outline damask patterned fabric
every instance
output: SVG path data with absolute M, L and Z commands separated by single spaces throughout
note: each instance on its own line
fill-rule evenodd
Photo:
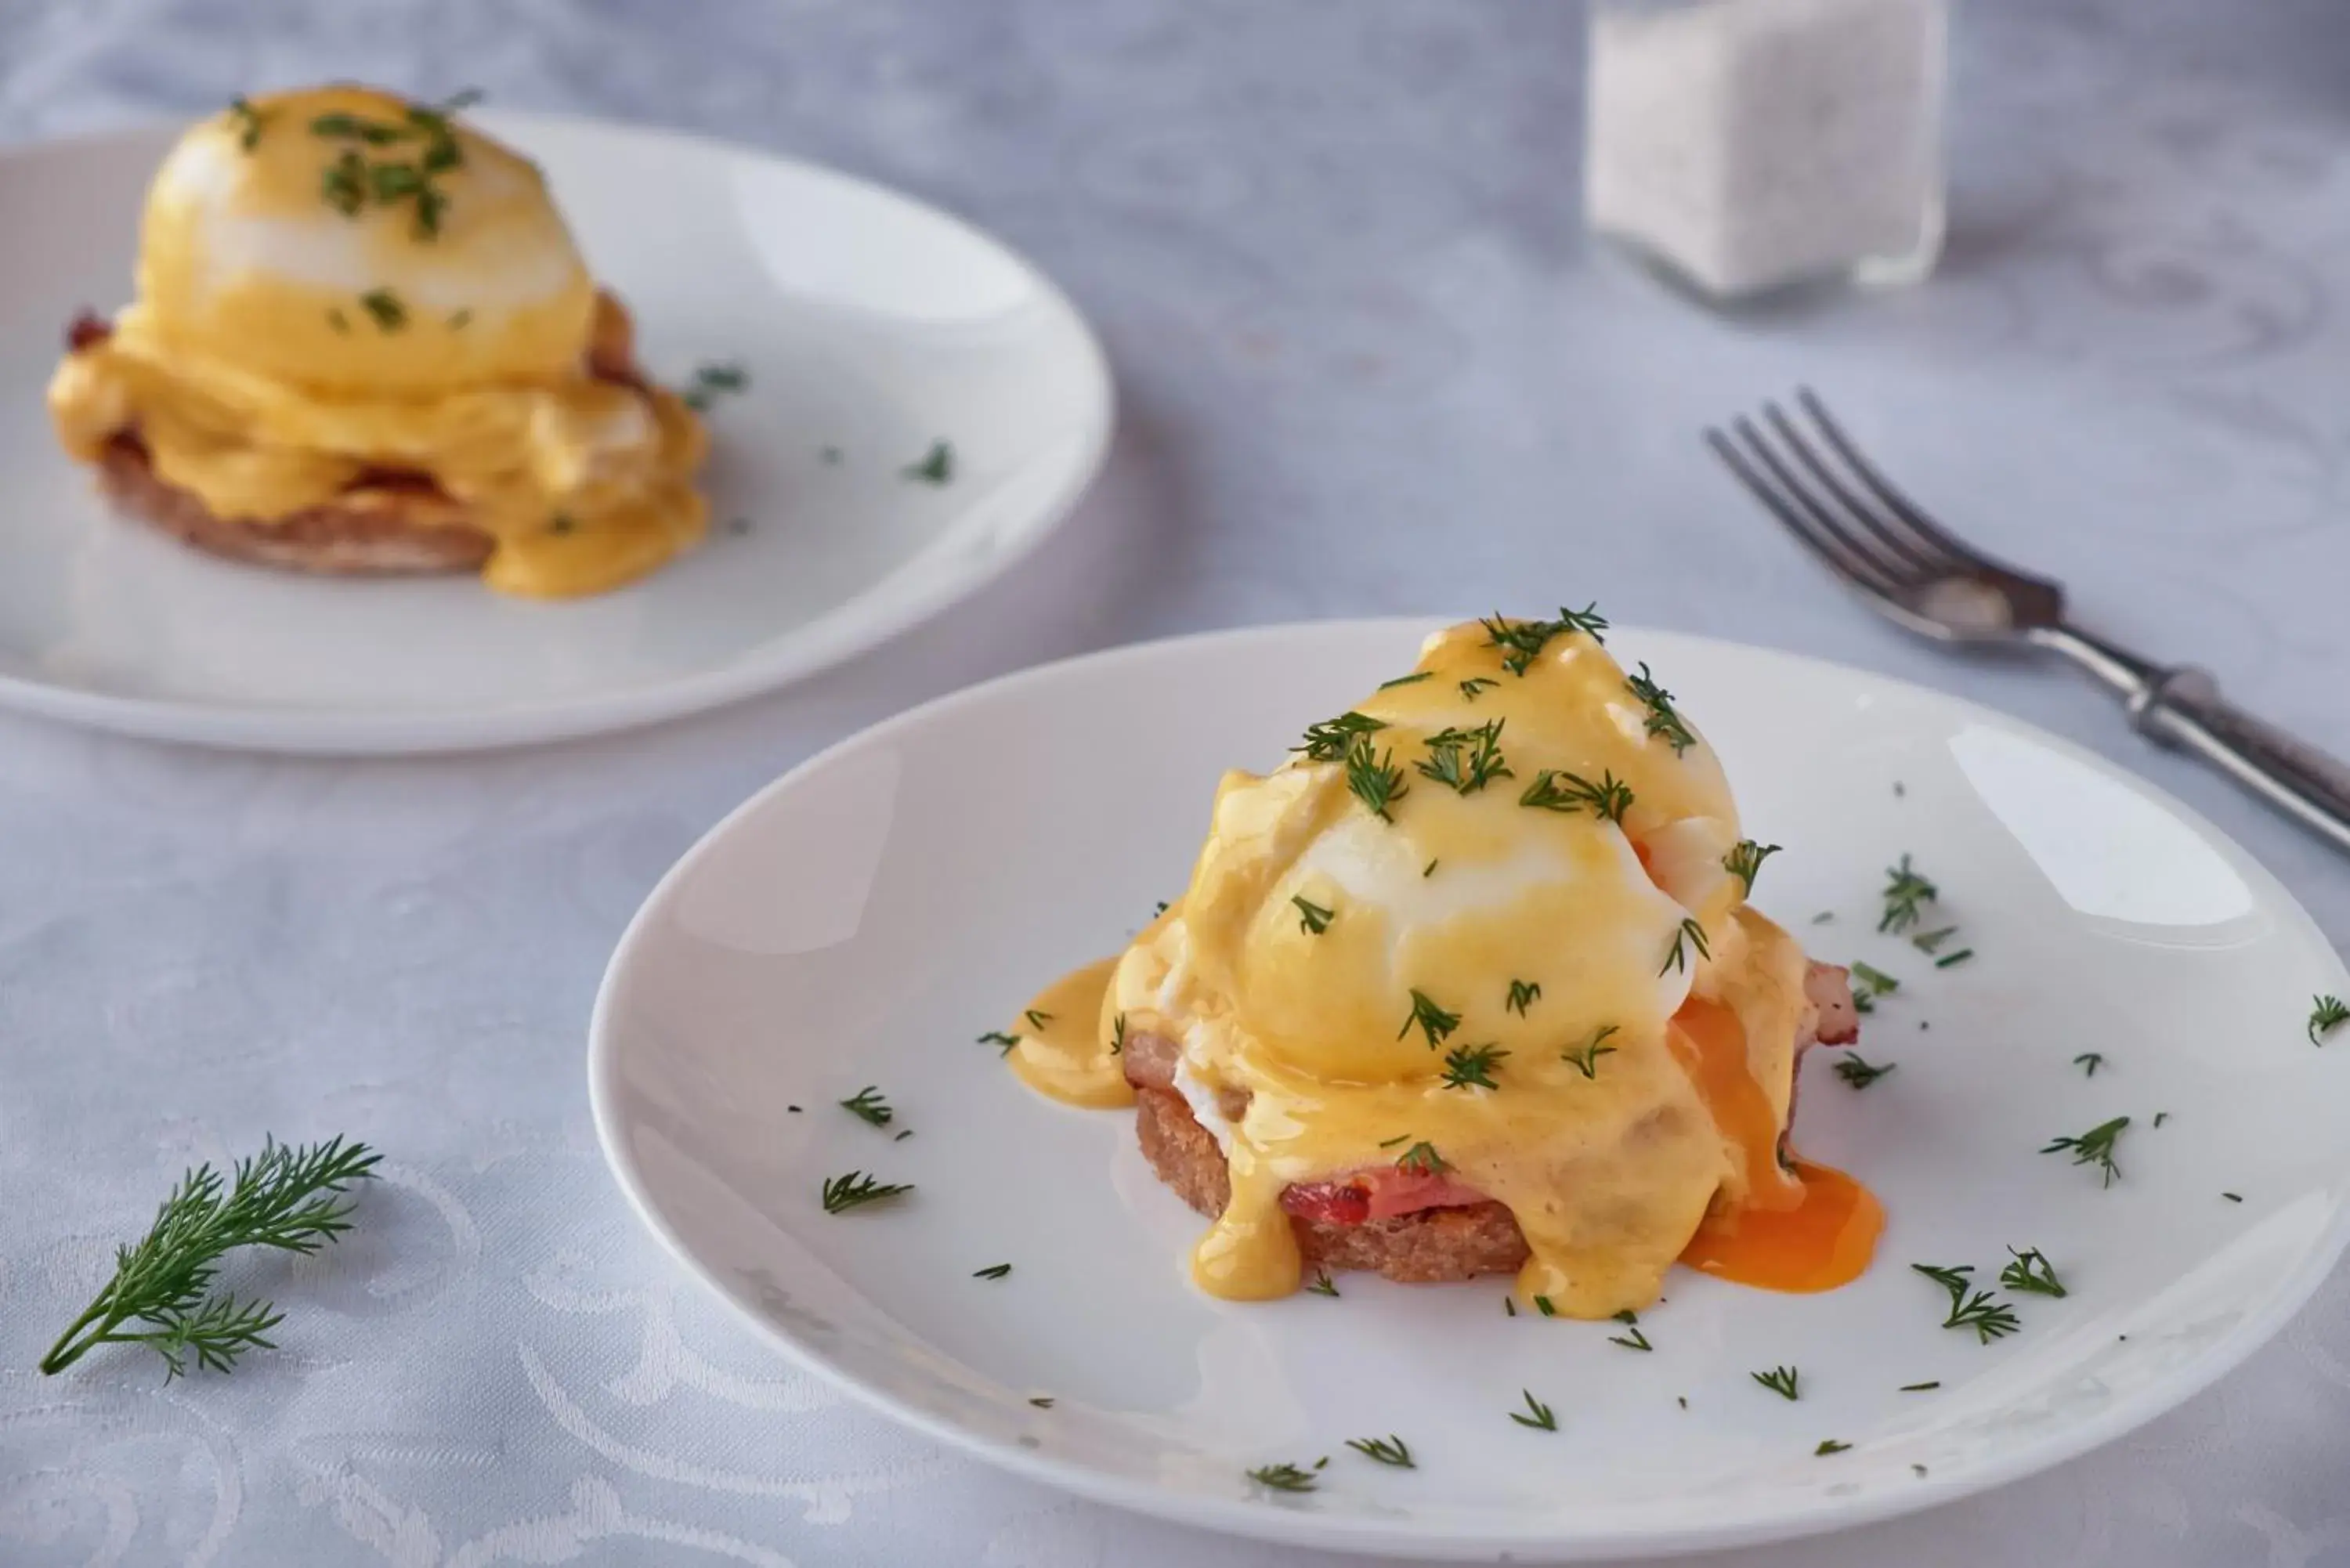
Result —
M 1303 1568 L 1328 1558 L 1218 1542 L 1016 1483 L 899 1430 L 772 1357 L 671 1272 L 605 1178 L 587 1124 L 583 1030 L 603 958 L 659 871 L 740 797 L 831 738 L 972 678 L 1123 639 L 1235 622 L 1411 609 L 1440 618 L 1597 596 L 1617 618 L 1801 649 L 1960 691 L 2076 737 L 2186 797 L 2272 865 L 2337 938 L 2350 934 L 2350 869 L 2199 770 L 2145 750 L 2098 695 L 2057 671 L 1945 660 L 1863 617 L 1707 465 L 1693 438 L 1704 421 L 1801 379 L 1820 387 L 1898 474 L 1990 546 L 2060 574 L 2115 634 L 2210 666 L 2272 718 L 2350 753 L 2350 651 L 2338 607 L 2350 574 L 2349 10 L 2332 0 L 2249 5 L 1979 0 L 1960 9 L 1952 131 L 1954 232 L 1942 272 L 1922 289 L 1723 321 L 1583 248 L 1576 218 L 1581 17 L 1572 6 L 1432 0 L 785 0 L 238 5 L 234 0 L 0 1 L 0 136 L 16 141 L 210 109 L 249 87 L 350 74 L 428 94 L 478 82 L 503 104 L 681 124 L 840 164 L 948 203 L 1030 250 L 1100 321 L 1121 381 L 1123 424 L 1106 480 L 1063 537 L 972 606 L 799 691 L 642 734 L 481 759 L 309 763 L 197 753 L 0 719 L 0 1558 L 13 1564 L 972 1563 L 995 1568 Z M 2113 1448 L 1992 1495 L 1851 1535 L 1719 1558 L 1749 1568 L 2350 1563 L 2350 1285 L 2337 1279 L 2277 1342 L 2211 1392 Z M 52 1380 L 30 1369 L 185 1163 L 248 1151 L 264 1135 L 364 1137 L 387 1156 L 355 1235 L 318 1259 L 237 1276 L 289 1309 L 278 1353 L 165 1386 L 151 1358 L 101 1354 Z M 11 364 L 0 396 L 36 397 L 39 369 Z

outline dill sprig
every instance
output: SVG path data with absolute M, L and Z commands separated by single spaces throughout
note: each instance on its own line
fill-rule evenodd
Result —
M 212 1293 L 222 1259 L 234 1248 L 257 1245 L 307 1255 L 349 1229 L 351 1204 L 343 1196 L 352 1182 L 372 1178 L 380 1157 L 365 1145 L 338 1138 L 298 1148 L 266 1139 L 259 1155 L 237 1163 L 227 1181 L 207 1162 L 185 1172 L 160 1207 L 147 1234 L 135 1244 L 117 1246 L 115 1274 L 44 1355 L 38 1366 L 44 1375 L 58 1373 L 99 1344 L 143 1344 L 164 1357 L 167 1382 L 185 1374 L 190 1355 L 200 1367 L 226 1373 L 246 1350 L 275 1348 L 267 1334 L 284 1317 L 266 1301 Z
M 1752 1372 L 1749 1375 L 1754 1382 L 1791 1401 L 1799 1399 L 1799 1372 L 1794 1366 L 1779 1366 L 1767 1372 Z
M 1315 1472 L 1321 1470 L 1327 1462 L 1326 1456 L 1306 1469 L 1291 1463 L 1272 1464 L 1246 1471 L 1250 1480 L 1267 1489 L 1285 1492 L 1308 1492 L 1315 1490 L 1317 1483 Z
M 1127 1014 L 1122 1011 L 1115 1013 L 1112 1037 L 1108 1054 L 1115 1056 L 1122 1055 L 1127 1040 L 1128 1027 Z
M 1013 1265 L 1008 1262 L 1004 1262 L 983 1268 L 974 1272 L 972 1277 L 984 1280 L 998 1281 L 1007 1277 L 1012 1271 Z
M 1510 982 L 1505 1008 L 1524 1016 L 1531 1003 L 1542 996 L 1542 989 L 1539 983 L 1513 979 Z
M 2350 1022 L 2350 1004 L 2345 1004 L 2340 997 L 2330 994 L 2320 994 L 2313 996 L 2313 1005 L 2306 1030 L 2309 1040 L 2314 1045 L 2323 1045 L 2324 1038 L 2345 1022 Z
M 1856 1091 L 1866 1088 L 1878 1078 L 1895 1070 L 1898 1064 L 1871 1064 L 1854 1053 L 1846 1052 L 1840 1054 L 1835 1064 L 1834 1072 Z
M 1479 792 L 1492 779 L 1514 776 L 1499 749 L 1498 739 L 1507 721 L 1499 717 L 1471 730 L 1449 727 L 1427 737 L 1428 757 L 1416 763 L 1417 771 L 1466 795 Z
M 1416 1174 L 1434 1176 L 1451 1168 L 1430 1142 L 1421 1140 L 1412 1143 L 1396 1161 L 1397 1168 Z
M 1601 634 L 1609 623 L 1596 611 L 1596 603 L 1578 612 L 1562 608 L 1556 620 L 1512 620 L 1498 615 L 1480 620 L 1488 635 L 1487 646 L 1501 649 L 1503 668 L 1522 678 L 1550 641 L 1561 635 L 1582 631 L 1604 643 Z
M 1457 1048 L 1447 1054 L 1442 1076 L 1445 1086 L 1451 1089 L 1476 1087 L 1497 1090 L 1498 1085 L 1492 1075 L 1494 1069 L 1511 1053 L 1494 1044 Z
M 2002 1272 L 1999 1283 L 2013 1292 L 2063 1298 L 2068 1293 L 2050 1262 L 2038 1249 L 2020 1250 L 2009 1247 L 2012 1260 Z
M 1931 955 L 1950 937 L 1956 934 L 1958 928 L 1953 925 L 1932 930 L 1918 932 L 1910 938 L 1911 945 L 1922 952 Z
M 2081 1135 L 2054 1138 L 2039 1152 L 2049 1153 L 2069 1150 L 2073 1152 L 2074 1165 L 2096 1165 L 2102 1171 L 2101 1186 L 2108 1187 L 2122 1174 L 2113 1158 L 2119 1135 L 2130 1125 L 2130 1116 L 2123 1116 L 2106 1122 Z
M 1677 929 L 1671 947 L 1658 972 L 1660 976 L 1669 972 L 1686 970 L 1689 961 L 1685 949 L 1693 945 L 1700 957 L 1710 958 L 1710 949 L 1702 925 L 1693 918 L 1685 918 Z
M 2085 1077 L 2093 1077 L 2099 1067 L 2104 1064 L 2105 1059 L 2101 1053 L 2088 1052 L 2077 1055 L 2072 1059 L 2073 1064 L 2083 1067 Z
M 1609 1336 L 1609 1343 L 1639 1352 L 1653 1352 L 1654 1346 L 1638 1326 L 1638 1314 L 1630 1309 L 1626 1309 L 1614 1314 L 1616 1321 L 1625 1325 L 1628 1331 L 1627 1334 Z
M 945 440 L 936 440 L 921 459 L 900 469 L 900 478 L 941 487 L 952 482 L 956 468 L 956 453 L 953 445 Z
M 1474 702 L 1482 691 L 1499 685 L 1498 680 L 1485 677 L 1473 677 L 1458 681 L 1458 687 L 1465 701 Z
M 1445 1010 L 1423 992 L 1415 988 L 1410 991 L 1411 1011 L 1397 1037 L 1402 1040 L 1416 1025 L 1424 1031 L 1430 1050 L 1436 1048 L 1460 1023 L 1461 1015 Z
M 890 1200 L 914 1190 L 913 1184 L 885 1184 L 861 1171 L 853 1169 L 840 1176 L 824 1180 L 821 1190 L 822 1208 L 827 1214 L 838 1214 L 870 1204 Z
M 1527 1407 L 1527 1413 L 1511 1412 L 1510 1418 L 1514 1422 L 1527 1428 L 1547 1431 L 1557 1431 L 1557 1424 L 1551 1407 L 1535 1398 L 1529 1390 L 1521 1390 Z
M 1002 1054 L 1006 1054 L 1020 1042 L 1021 1036 L 1000 1031 L 990 1031 L 976 1037 L 976 1043 L 996 1045 Z
M 1317 1270 L 1315 1278 L 1313 1282 L 1304 1287 L 1309 1293 L 1337 1299 L 1340 1293 L 1326 1270 Z
M 1618 1031 L 1617 1024 L 1601 1025 L 1590 1040 L 1580 1047 L 1569 1047 L 1562 1052 L 1562 1059 L 1580 1072 L 1588 1080 L 1595 1080 L 1598 1057 L 1616 1053 L 1617 1048 L 1603 1043 Z
M 1898 980 L 1865 962 L 1856 961 L 1849 966 L 1850 978 L 1855 983 L 1852 992 L 1856 1012 L 1865 1014 L 1872 1013 L 1877 998 L 1896 992 L 1900 988 Z
M 2021 1325 L 2012 1307 L 1997 1299 L 1987 1290 L 1974 1290 L 1971 1285 L 1972 1265 L 1940 1266 L 1912 1263 L 1912 1270 L 1941 1285 L 1949 1294 L 1950 1309 L 1942 1326 L 1947 1329 L 1973 1329 L 1983 1345 L 2017 1331 Z
M 1326 931 L 1335 913 L 1334 908 L 1314 904 L 1302 896 L 1294 896 L 1291 901 L 1300 913 L 1301 929 L 1307 934 L 1319 935 Z
M 1602 780 L 1596 784 L 1571 772 L 1543 770 L 1520 797 L 1521 806 L 1573 814 L 1587 807 L 1602 818 L 1621 824 L 1635 797 L 1629 786 L 1605 770 Z
M 1814 1449 L 1814 1457 L 1825 1457 L 1850 1450 L 1851 1444 L 1831 1438 L 1822 1440 Z
M 1554 1303 L 1548 1295 L 1537 1293 L 1533 1299 L 1541 1316 L 1547 1318 L 1557 1316 Z
M 1390 807 L 1409 794 L 1402 769 L 1392 763 L 1392 752 L 1375 753 L 1369 739 L 1358 735 L 1344 754 L 1348 788 L 1381 820 L 1393 823 Z
M 240 149 L 249 153 L 255 150 L 266 122 L 266 117 L 241 95 L 232 99 L 227 112 L 238 127 Z
M 1887 884 L 1880 896 L 1885 905 L 1877 929 L 1884 933 L 1899 933 L 1918 925 L 1924 906 L 1938 901 L 1939 894 L 1936 885 L 1914 870 L 1909 854 L 1904 853 L 1896 866 L 1887 868 Z
M 1646 706 L 1645 734 L 1664 739 L 1678 757 L 1696 743 L 1697 738 L 1675 708 L 1672 694 L 1654 680 L 1645 661 L 1640 664 L 1637 674 L 1627 678 L 1626 688 Z
M 1385 1438 L 1363 1438 L 1346 1439 L 1346 1446 L 1381 1464 L 1400 1468 L 1417 1468 L 1407 1444 L 1398 1436 L 1391 1434 Z
M 867 1085 L 851 1097 L 837 1103 L 873 1127 L 886 1127 L 892 1121 L 894 1112 L 876 1085 Z
M 1415 670 L 1406 675 L 1380 682 L 1375 690 L 1383 691 L 1424 682 L 1433 677 L 1434 670 Z
M 1747 896 L 1751 898 L 1756 877 L 1762 863 L 1770 855 L 1780 852 L 1781 846 L 1776 845 L 1762 845 L 1752 839 L 1741 839 L 1726 856 L 1722 862 L 1724 869 L 1740 877 Z
M 1387 727 L 1384 722 L 1357 711 L 1349 711 L 1333 719 L 1315 723 L 1305 731 L 1303 742 L 1290 750 L 1304 753 L 1310 761 L 1326 763 L 1343 760 L 1357 736 L 1367 734 Z

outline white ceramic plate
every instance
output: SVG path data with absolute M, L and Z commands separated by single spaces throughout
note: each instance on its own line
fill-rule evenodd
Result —
M 110 515 L 51 438 L 41 396 L 68 318 L 85 306 L 109 312 L 127 297 L 143 187 L 175 129 L 29 148 L 0 158 L 0 435 L 6 521 L 0 523 L 0 702 L 70 721 L 168 739 L 287 751 L 390 753 L 497 745 L 608 730 L 697 710 L 785 683 L 871 647 L 979 587 L 1029 549 L 1064 516 L 1099 465 L 1112 419 L 1111 386 L 1095 337 L 1058 289 L 993 240 L 909 199 L 825 170 L 677 134 L 490 112 L 481 122 L 540 161 L 595 273 L 630 305 L 641 358 L 674 384 L 702 361 L 740 360 L 752 384 L 713 410 L 713 535 L 704 549 L 640 583 L 604 597 L 556 605 L 505 599 L 467 576 L 393 582 L 322 582 L 215 561 Z M 958 472 L 945 487 L 902 477 L 939 438 L 953 442 Z
M 1503 1315 L 1502 1282 L 1411 1288 L 1347 1275 L 1342 1296 L 1228 1305 L 1196 1293 L 1183 1266 L 1202 1223 L 1147 1171 L 1125 1114 L 1071 1111 L 1028 1093 L 973 1036 L 1003 1024 L 1040 984 L 1121 941 L 1184 882 L 1220 770 L 1274 763 L 1301 730 L 1410 664 L 1424 623 L 1391 621 L 1265 628 L 1132 648 L 1024 673 L 928 705 L 832 748 L 730 815 L 660 883 L 621 941 L 595 1012 L 589 1078 L 600 1137 L 624 1190 L 683 1262 L 788 1355 L 943 1442 L 1090 1496 L 1207 1527 L 1367 1553 L 1572 1559 L 1747 1543 L 1906 1512 L 2026 1474 L 2120 1435 L 2205 1386 L 2281 1327 L 2345 1245 L 2350 1039 L 2315 1050 L 2303 1034 L 2312 992 L 2345 991 L 2343 968 L 2303 910 L 2243 852 L 2178 805 L 2068 743 L 1926 690 L 1782 654 L 1633 630 L 1609 634 L 1619 658 L 1648 659 L 1721 751 L 1750 832 L 1783 845 L 1758 892 L 1822 957 L 1867 960 L 1904 982 L 1865 1023 L 1861 1052 L 1898 1070 L 1856 1094 L 1813 1056 L 1796 1134 L 1803 1150 L 1864 1177 L 1890 1213 L 1877 1266 L 1840 1293 L 1776 1296 L 1676 1270 L 1639 1355 L 1609 1344 L 1614 1326 Z M 2018 1298 L 2022 1331 L 1989 1345 L 1942 1326 L 1943 1293 L 1908 1263 L 2002 1265 L 2008 1246 L 2042 1248 L 2072 1290 L 2064 1301 Z M 1906 851 L 1934 878 L 1973 959 L 1946 971 L 1874 926 L 1885 867 Z M 919 1187 L 900 1206 L 827 1217 L 820 1180 L 855 1167 Z M 2117 1184 L 2040 1148 L 2126 1113 Z M 1245 1469 L 1332 1456 L 1313 1494 L 1263 1494 Z M 1346 1438 L 1392 1433 L 1409 1442 L 1418 1469 L 1382 1469 L 1341 1447 Z M 884 1088 L 899 1121 L 877 1132 L 835 1106 L 867 1083 Z M 1554 1406 L 1555 1436 L 1511 1423 L 1523 1389 Z M 1759 1388 L 1751 1371 L 1797 1366 L 1798 1403 Z

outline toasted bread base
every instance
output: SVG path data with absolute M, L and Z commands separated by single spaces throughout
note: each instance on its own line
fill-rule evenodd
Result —
M 1507 1207 L 1491 1200 L 1469 1206 L 1435 1209 L 1350 1225 L 1289 1217 L 1308 1267 L 1375 1272 L 1388 1279 L 1408 1283 L 1453 1282 L 1498 1273 L 1515 1273 L 1530 1256 L 1526 1242 Z M 1222 1215 L 1230 1194 L 1225 1154 L 1179 1095 L 1165 1089 L 1137 1087 L 1137 1133 L 1142 1152 L 1160 1179 L 1197 1211 L 1212 1218 Z
M 494 539 L 469 523 L 465 508 L 430 483 L 394 478 L 354 487 L 333 501 L 269 522 L 216 516 L 192 493 L 171 484 L 156 474 L 145 449 L 133 436 L 122 435 L 109 441 L 98 462 L 100 487 L 115 508 L 206 553 L 257 565 L 318 575 L 377 576 L 477 571 L 493 553 Z

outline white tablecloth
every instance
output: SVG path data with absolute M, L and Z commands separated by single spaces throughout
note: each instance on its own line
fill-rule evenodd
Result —
M 1125 1517 L 1004 1478 L 905 1434 L 773 1358 L 676 1275 L 625 1212 L 592 1147 L 581 1071 L 584 1023 L 606 953 L 658 872 L 730 805 L 826 741 L 973 678 L 1124 639 L 1221 624 L 1401 609 L 1444 615 L 1599 598 L 1617 618 L 1791 647 L 1957 690 L 2083 740 L 2184 796 L 2251 846 L 2338 936 L 2350 930 L 2350 867 L 2186 763 L 2145 749 L 2102 698 L 2061 670 L 1947 660 L 1860 614 L 1711 471 L 1693 438 L 1704 421 L 1803 379 L 1822 387 L 1911 488 L 1994 546 L 2065 576 L 2088 618 L 2164 656 L 2201 660 L 2272 716 L 2348 754 L 2350 388 L 2350 11 L 2337 2 L 1968 4 L 1959 19 L 1952 144 L 1955 230 L 1942 273 L 1920 290 L 1721 321 L 1584 249 L 1575 218 L 1581 19 L 1571 6 L 1434 0 L 849 0 L 351 5 L 0 0 L 0 136 L 21 140 L 209 109 L 254 86 L 351 74 L 431 94 L 474 81 L 506 104 L 685 124 L 841 164 L 945 202 L 1031 250 L 1100 322 L 1123 388 L 1122 426 L 1107 477 L 1066 533 L 1005 583 L 895 646 L 790 693 L 642 734 L 471 760 L 324 763 L 200 753 L 0 722 L 0 1563 L 80 1564 L 715 1561 L 1146 1568 L 1324 1561 Z M 1986 1497 L 1846 1536 L 1721 1559 L 1749 1567 L 2350 1563 L 2350 1283 L 2336 1280 L 2278 1341 L 2212 1391 L 2106 1450 Z M 151 1357 L 104 1354 L 52 1380 L 30 1368 L 184 1164 L 249 1150 L 264 1134 L 363 1136 L 387 1155 L 353 1238 L 313 1262 L 255 1275 L 290 1310 L 279 1353 L 166 1386 Z

